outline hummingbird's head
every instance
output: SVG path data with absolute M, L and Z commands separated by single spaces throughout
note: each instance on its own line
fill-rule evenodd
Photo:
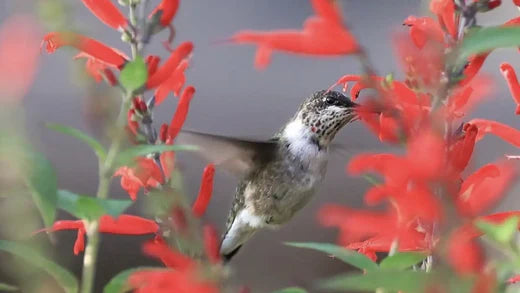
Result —
M 327 146 L 341 128 L 350 122 L 357 120 L 358 116 L 355 109 L 358 105 L 341 93 L 336 91 L 330 91 L 322 90 L 314 93 L 302 103 L 293 120 L 302 126 L 308 132 L 312 139 L 316 139 L 320 146 Z

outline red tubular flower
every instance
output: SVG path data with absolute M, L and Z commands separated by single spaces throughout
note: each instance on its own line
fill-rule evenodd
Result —
M 423 48 L 428 40 L 433 40 L 438 42 L 444 45 L 444 33 L 438 22 L 433 19 L 429 17 L 420 17 L 410 16 L 404 20 L 403 24 L 411 27 L 410 30 L 410 36 L 415 45 L 419 48 Z
M 507 280 L 507 283 L 510 284 L 514 284 L 520 282 L 520 275 L 516 275 L 512 277 Z M 520 5 L 520 1 L 518 1 L 519 3 Z
M 473 151 L 476 139 L 478 132 L 478 128 L 474 125 L 468 123 L 464 125 L 464 136 L 455 142 L 451 148 L 448 155 L 449 156 L 448 160 L 453 168 L 455 173 L 458 175 L 466 168 L 471 158 Z
M 155 8 L 149 16 L 149 18 L 152 18 L 155 14 L 160 13 L 161 13 L 160 20 L 160 24 L 163 26 L 168 26 L 171 22 L 175 15 L 178 9 L 179 5 L 179 0 L 162 0 L 160 4 Z
M 439 23 L 446 29 L 453 39 L 457 39 L 457 32 L 458 22 L 455 16 L 455 6 L 453 0 L 432 0 L 430 3 L 430 9 L 433 13 L 437 15 Z
M 502 63 L 500 66 L 500 70 L 502 74 L 506 80 L 507 83 L 510 91 L 517 105 L 516 112 L 517 115 L 520 115 L 520 86 L 515 72 L 513 68 L 510 64 L 506 63 Z
M 215 169 L 214 164 L 208 164 L 205 168 L 203 173 L 202 180 L 198 196 L 195 202 L 192 207 L 193 214 L 197 217 L 201 217 L 205 212 L 210 201 L 213 189 L 213 180 Z
M 159 228 L 158 224 L 152 220 L 136 216 L 123 214 L 115 218 L 105 215 L 100 218 L 99 231 L 103 233 L 117 234 L 126 235 L 139 235 L 154 234 L 158 232 Z
M 472 56 L 469 58 L 467 67 L 464 70 L 464 79 L 460 81 L 460 85 L 462 86 L 468 84 L 477 74 L 490 53 L 484 53 Z
M 327 0 L 312 0 L 313 7 L 317 16 L 310 17 L 305 21 L 302 31 L 294 30 L 264 31 L 242 31 L 232 36 L 231 41 L 236 43 L 243 44 L 248 43 L 257 45 L 258 47 L 255 59 L 255 66 L 260 69 L 265 68 L 269 63 L 272 52 L 276 50 L 292 53 L 310 55 L 339 55 L 350 54 L 358 52 L 359 47 L 355 39 L 352 35 L 346 28 L 342 26 L 341 19 L 337 9 L 331 1 Z
M 46 49 L 49 54 L 64 46 L 72 46 L 98 60 L 121 69 L 127 60 L 127 59 L 115 50 L 93 39 L 77 34 L 70 32 L 52 32 L 44 36 L 42 43 L 42 47 L 46 43 Z
M 456 205 L 459 212 L 465 216 L 476 216 L 494 204 L 502 197 L 509 186 L 512 180 L 516 176 L 516 171 L 514 167 L 504 162 L 500 163 L 490 164 L 484 166 L 468 177 L 463 183 L 456 201 Z
M 489 120 L 481 119 L 472 119 L 469 123 L 477 127 L 479 131 L 478 132 L 477 141 L 481 140 L 486 134 L 491 133 L 499 137 L 509 143 L 517 147 L 520 147 L 520 131 L 509 126 L 498 122 Z
M 174 95 L 179 96 L 180 91 L 185 83 L 185 70 L 188 68 L 189 64 L 187 59 L 183 59 L 177 67 L 170 77 L 160 85 L 155 92 L 156 105 L 159 105 L 167 96 L 170 91 L 174 93 Z
M 212 264 L 219 264 L 221 261 L 220 254 L 219 249 L 220 251 L 220 247 L 219 238 L 216 230 L 213 226 L 209 225 L 205 225 L 203 229 L 204 240 L 205 250 L 207 256 L 209 260 Z
M 520 0 L 513 0 L 513 2 L 515 5 L 520 7 Z
M 190 42 L 184 42 L 179 45 L 171 54 L 167 61 L 160 67 L 157 70 L 154 74 L 149 77 L 146 86 L 147 89 L 151 89 L 158 86 L 168 79 L 178 66 L 181 61 L 189 56 L 193 49 L 193 44 Z
M 127 21 L 123 14 L 119 10 L 110 0 L 82 0 L 85 6 L 99 19 L 104 23 L 114 29 L 119 30 L 125 28 L 127 25 Z
M 99 231 L 103 233 L 119 234 L 124 235 L 138 235 L 155 234 L 159 229 L 159 227 L 155 221 L 131 215 L 120 215 L 117 219 L 107 215 L 103 215 L 99 220 Z M 81 220 L 64 220 L 62 221 L 56 221 L 52 226 L 41 231 L 53 232 L 65 230 L 77 230 L 77 237 L 75 242 L 73 251 L 76 256 L 85 249 L 85 238 L 86 230 L 84 222 Z
M 34 21 L 32 17 L 25 15 L 16 15 L 5 20 L 0 28 L 0 103 L 3 101 L 16 101 L 25 95 L 30 86 L 33 82 L 38 63 L 39 55 L 37 47 L 39 42 L 38 29 L 38 24 Z
M 189 106 L 191 100 L 195 92 L 195 88 L 193 86 L 189 86 L 184 89 L 178 104 L 176 111 L 173 117 L 168 130 L 168 139 L 173 141 L 177 135 L 180 131 L 188 114 Z
M 136 201 L 137 194 L 140 188 L 142 187 L 146 189 L 152 187 L 156 187 L 161 184 L 164 184 L 164 179 L 161 171 L 159 167 L 152 158 L 147 158 L 141 157 L 137 159 L 137 165 L 134 169 L 126 166 L 120 167 L 114 174 L 114 176 L 121 176 L 121 184 L 122 188 L 128 192 L 131 199 Z

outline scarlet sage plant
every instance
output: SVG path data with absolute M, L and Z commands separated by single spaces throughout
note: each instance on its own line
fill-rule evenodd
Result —
M 517 234 L 520 220 L 520 211 L 489 213 L 511 188 L 517 179 L 519 154 L 499 154 L 493 162 L 474 167 L 470 164 L 475 149 L 481 147 L 480 142 L 491 134 L 516 147 L 520 147 L 520 130 L 497 121 L 470 117 L 471 109 L 493 94 L 493 81 L 480 70 L 487 57 L 500 47 L 520 47 L 520 17 L 489 27 L 476 26 L 481 14 L 494 9 L 502 9 L 500 0 L 432 0 L 429 6 L 432 16 L 409 16 L 403 22 L 406 30 L 395 36 L 393 46 L 405 77 L 399 80 L 390 75 L 378 75 L 362 46 L 346 26 L 337 2 L 332 0 L 310 0 L 315 13 L 304 22 L 302 29 L 266 31 L 239 31 L 228 40 L 235 44 L 256 45 L 255 67 L 266 69 L 274 51 L 307 56 L 358 57 L 365 72 L 341 76 L 329 88 L 341 86 L 362 106 L 357 108 L 359 118 L 381 143 L 403 148 L 400 153 L 362 153 L 353 157 L 345 168 L 348 175 L 366 177 L 373 185 L 363 194 L 367 208 L 359 209 L 333 204 L 323 206 L 317 216 L 320 225 L 339 230 L 337 243 L 289 243 L 293 246 L 322 251 L 361 270 L 311 284 L 310 292 L 317 290 L 395 292 L 511 292 L 520 278 L 520 247 Z M 174 45 L 175 30 L 172 23 L 176 14 L 182 11 L 178 0 L 163 0 L 148 12 L 144 0 L 119 0 L 120 5 L 128 8 L 128 17 L 111 1 L 82 0 L 83 4 L 103 23 L 122 34 L 131 51 L 129 55 L 87 36 L 70 31 L 48 32 L 39 46 L 50 54 L 69 46 L 78 52 L 74 60 L 85 61 L 85 71 L 97 82 L 103 82 L 121 91 L 120 109 L 108 147 L 76 129 L 56 124 L 47 124 L 50 129 L 75 137 L 90 146 L 98 158 L 99 179 L 96 196 L 89 196 L 58 188 L 55 170 L 44 155 L 25 147 L 17 159 L 30 170 L 23 183 L 41 214 L 45 226 L 33 233 L 33 237 L 70 229 L 78 233 L 71 252 L 83 260 L 81 280 L 28 245 L 0 239 L 0 248 L 44 270 L 67 292 L 89 293 L 104 285 L 103 292 L 155 292 L 198 293 L 234 292 L 223 283 L 228 274 L 220 257 L 218 232 L 209 224 L 201 224 L 201 219 L 210 204 L 216 165 L 210 164 L 203 171 L 198 196 L 191 204 L 177 183 L 176 152 L 194 149 L 174 143 L 189 113 L 190 102 L 196 95 L 195 87 L 186 83 L 194 46 L 188 39 Z M 0 92 L 8 110 L 0 117 L 16 118 L 8 112 L 18 112 L 19 101 L 30 85 L 37 63 L 36 25 L 27 17 L 13 17 L 2 25 L 0 32 Z M 94 284 L 101 234 L 140 235 L 150 238 L 143 244 L 143 253 L 163 263 L 162 267 L 131 268 L 116 275 L 108 284 Z M 505 62 L 496 71 L 502 73 L 517 108 L 510 115 L 519 114 L 520 86 L 513 66 Z M 156 125 L 152 113 L 172 93 L 178 104 L 169 124 Z M 145 47 L 164 29 L 171 31 L 168 40 L 164 41 L 166 57 L 144 54 Z M 154 212 L 147 217 L 125 214 L 125 210 L 137 200 L 145 198 Z M 116 177 L 130 200 L 109 199 L 109 184 Z M 77 218 L 73 220 L 55 220 L 58 208 Z M 292 287 L 278 292 L 307 292 L 306 288 Z M 0 146 L 16 154 L 14 145 L 0 141 Z M 0 284 L 0 290 L 18 290 L 11 285 Z M 486 244 L 499 252 L 487 255 Z M 374 94 L 362 95 L 368 87 Z M 248 292 L 247 286 L 238 292 Z

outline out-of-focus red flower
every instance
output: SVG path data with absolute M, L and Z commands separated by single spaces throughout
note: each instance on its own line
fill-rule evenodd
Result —
M 218 285 L 210 281 L 206 281 L 202 279 L 201 275 L 193 271 L 180 271 L 168 269 L 169 270 L 158 270 L 150 269 L 148 270 L 142 270 L 132 273 L 128 280 L 130 286 L 135 289 L 133 292 L 138 293 L 156 293 L 165 292 L 188 293 L 219 293 Z
M 163 263 L 163 264 L 169 268 L 172 268 L 180 270 L 184 270 L 193 268 L 196 266 L 196 262 L 189 257 L 181 253 L 170 248 L 162 238 L 156 237 L 155 239 L 144 244 L 143 251 L 148 255 L 160 259 Z
M 121 176 L 121 187 L 128 192 L 129 195 L 132 200 L 136 200 L 138 191 L 142 187 L 146 189 L 150 188 L 154 188 L 165 182 L 160 168 L 153 159 L 141 157 L 136 160 L 137 165 L 134 169 L 127 166 L 120 167 L 114 174 L 114 176 Z
M 507 280 L 507 283 L 510 284 L 514 284 L 520 282 L 520 275 L 516 275 L 512 277 Z M 520 4 L 520 1 L 519 2 Z
M 159 227 L 155 221 L 131 215 L 120 215 L 117 219 L 107 215 L 103 215 L 99 220 L 99 231 L 103 233 L 127 235 L 138 235 L 155 234 L 159 229 Z M 77 230 L 78 232 L 73 251 L 76 256 L 85 249 L 85 236 L 86 230 L 85 223 L 81 220 L 63 220 L 61 221 L 56 221 L 52 227 L 44 229 L 43 231 L 52 232 L 66 230 Z
M 428 40 L 433 40 L 438 42 L 444 45 L 444 33 L 438 22 L 433 19 L 429 17 L 420 17 L 410 16 L 404 20 L 403 24 L 409 26 L 410 26 L 410 36 L 415 45 L 419 48 L 423 48 Z
M 472 119 L 469 123 L 476 126 L 479 130 L 478 132 L 477 141 L 481 140 L 484 136 L 490 133 L 495 135 L 499 137 L 509 143 L 517 147 L 520 147 L 520 131 L 509 126 L 495 121 L 482 119 Z
M 513 98 L 517 105 L 516 112 L 517 115 L 520 115 L 520 86 L 515 72 L 513 68 L 510 64 L 504 62 L 500 66 L 500 70 L 506 81 Z
M 209 260 L 212 264 L 218 264 L 221 262 L 220 253 L 220 246 L 218 234 L 216 230 L 213 226 L 209 225 L 205 225 L 207 226 L 204 226 L 203 230 L 205 249 L 206 254 Z
M 520 6 L 520 0 L 513 0 L 513 2 L 516 6 Z
M 154 55 L 150 55 L 146 57 L 146 61 L 148 72 L 148 76 L 149 76 L 153 75 L 156 71 L 158 67 L 160 61 L 160 57 Z
M 103 44 L 96 40 L 71 32 L 52 32 L 44 36 L 41 46 L 46 45 L 46 49 L 49 54 L 64 46 L 71 46 L 106 64 L 119 68 L 123 67 L 127 60 L 125 56 L 121 55 L 118 51 Z
M 484 53 L 480 54 L 471 56 L 468 60 L 468 64 L 464 70 L 464 78 L 460 82 L 461 85 L 465 85 L 469 83 L 477 74 L 480 70 L 483 64 L 487 58 L 490 53 Z
M 180 131 L 188 114 L 189 106 L 191 100 L 195 92 L 195 88 L 192 86 L 187 86 L 184 90 L 178 103 L 176 111 L 172 119 L 168 129 L 168 139 L 173 141 L 177 135 Z
M 118 82 L 110 68 L 116 68 L 110 65 L 95 58 L 83 52 L 81 52 L 73 58 L 77 59 L 82 58 L 86 58 L 87 60 L 85 65 L 87 73 L 97 82 L 99 82 L 106 78 L 108 83 L 113 86 Z
M 215 171 L 215 167 L 214 164 L 208 164 L 205 168 L 203 174 L 200 188 L 198 196 L 192 207 L 193 214 L 197 217 L 201 217 L 205 212 L 210 201 L 213 189 L 213 179 Z
M 448 260 L 455 270 L 459 273 L 463 274 L 480 272 L 484 264 L 484 254 L 479 244 L 471 238 L 467 237 L 467 235 L 455 232 L 450 237 L 448 245 Z
M 85 6 L 99 19 L 104 23 L 109 26 L 117 30 L 121 30 L 127 26 L 127 21 L 123 14 L 119 10 L 110 0 L 82 0 Z
M 158 6 L 153 10 L 149 16 L 149 18 L 151 18 L 155 15 L 159 13 L 161 13 L 160 18 L 160 24 L 163 26 L 169 26 L 176 13 L 178 9 L 180 0 L 162 0 Z
M 502 197 L 516 174 L 516 170 L 513 166 L 506 162 L 498 162 L 498 163 L 486 165 L 467 177 L 462 184 L 459 194 L 456 200 L 456 204 L 459 212 L 463 215 L 468 216 L 475 216 L 488 209 Z
M 464 117 L 467 114 L 479 103 L 487 97 L 493 88 L 493 83 L 488 77 L 479 76 L 464 86 L 460 83 L 460 87 L 453 92 L 448 99 L 448 103 L 445 108 L 446 114 L 445 113 L 446 118 L 450 120 Z
M 189 257 L 171 248 L 161 238 L 158 237 L 153 241 L 146 243 L 143 248 L 145 253 L 161 260 L 169 269 L 142 270 L 132 273 L 128 280 L 129 285 L 137 291 L 134 292 L 168 292 L 191 293 L 219 293 L 218 285 L 208 280 L 204 280 L 197 262 Z
M 7 101 L 5 102 L 15 101 L 24 96 L 33 82 L 38 63 L 38 53 L 39 33 L 38 25 L 29 15 L 14 15 L 3 22 L 0 28 L 0 102 Z
M 178 66 L 182 60 L 188 57 L 191 53 L 193 49 L 193 44 L 190 42 L 184 42 L 179 45 L 171 54 L 165 63 L 156 70 L 154 74 L 149 77 L 146 84 L 146 88 L 150 89 L 154 88 L 158 86 L 168 79 Z
M 478 128 L 474 125 L 468 123 L 463 126 L 464 134 L 453 143 L 449 150 L 448 155 L 448 161 L 452 168 L 455 175 L 457 175 L 464 171 L 468 164 L 472 156 L 475 143 L 478 132 Z
M 301 31 L 295 30 L 259 31 L 241 31 L 232 36 L 231 41 L 240 44 L 255 44 L 258 46 L 255 59 L 255 66 L 260 69 L 266 68 L 270 61 L 270 57 L 273 51 L 277 50 L 291 53 L 311 55 L 340 55 L 357 53 L 359 49 L 357 42 L 347 28 L 343 26 L 339 12 L 331 0 L 311 0 L 316 15 L 308 18 L 305 22 Z
M 164 101 L 170 91 L 174 93 L 174 95 L 179 96 L 180 92 L 185 83 L 185 70 L 189 67 L 189 63 L 187 59 L 183 59 L 168 79 L 161 84 L 155 91 L 156 105 L 158 105 Z

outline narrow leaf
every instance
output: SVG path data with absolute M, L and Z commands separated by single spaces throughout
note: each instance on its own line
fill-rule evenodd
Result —
M 290 287 L 288 288 L 278 290 L 271 293 L 306 293 L 308 292 L 304 289 L 297 287 Z
M 16 287 L 8 284 L 2 283 L 0 283 L 0 291 L 9 291 L 7 292 L 15 291 L 19 291 L 19 288 Z
M 424 292 L 425 289 L 429 280 L 429 275 L 423 272 L 403 271 L 405 272 L 385 271 L 374 271 L 363 274 L 349 274 L 337 276 L 325 281 L 320 282 L 319 286 L 324 289 L 343 291 L 357 290 L 364 291 L 375 291 L 380 288 L 382 288 L 386 291 L 397 292 L 395 291 L 412 292 Z
M 33 200 L 35 203 L 42 216 L 45 226 L 51 226 L 54 222 L 56 211 L 57 193 L 57 177 L 54 168 L 48 159 L 42 154 L 38 152 L 27 151 L 26 161 L 25 159 L 26 169 L 30 172 L 25 181 L 31 192 Z
M 469 56 L 480 53 L 488 52 L 496 48 L 515 47 L 520 47 L 520 27 L 516 26 L 502 27 L 504 26 L 494 26 L 474 30 L 467 34 L 459 48 L 459 61 L 465 61 Z
M 46 272 L 54 278 L 60 286 L 64 288 L 67 293 L 78 293 L 78 282 L 74 275 L 59 265 L 44 257 L 32 248 L 24 244 L 1 240 L 0 241 L 0 250 L 8 252 L 18 257 L 40 269 Z
M 146 65 L 142 57 L 137 56 L 135 60 L 127 63 L 121 72 L 119 79 L 121 84 L 128 92 L 132 92 L 142 87 L 145 83 L 148 77 L 148 73 Z
M 391 256 L 389 256 L 383 259 L 380 264 L 380 269 L 395 270 L 405 270 L 422 261 L 427 257 L 427 254 L 418 252 L 398 252 Z
M 129 291 L 131 289 L 128 285 L 127 281 L 129 277 L 132 273 L 144 270 L 163 270 L 165 269 L 154 267 L 139 267 L 135 268 L 132 268 L 124 270 L 119 273 L 110 280 L 105 286 L 102 293 L 120 293 Z
M 287 245 L 300 248 L 304 248 L 311 249 L 323 252 L 331 255 L 353 266 L 362 270 L 373 271 L 378 269 L 378 265 L 364 255 L 354 251 L 346 249 L 342 247 L 335 245 L 327 243 L 286 243 Z
M 63 125 L 52 123 L 47 123 L 46 125 L 49 129 L 71 136 L 77 138 L 85 143 L 94 151 L 96 155 L 101 161 L 105 160 L 106 155 L 106 151 L 104 147 L 96 140 L 88 135 L 77 129 Z
M 65 190 L 58 190 L 58 207 L 81 219 L 86 219 L 93 220 L 98 218 L 105 214 L 108 214 L 114 217 L 118 216 L 132 204 L 131 200 L 100 199 L 92 197 L 81 195 Z
M 120 152 L 117 159 L 118 166 L 126 165 L 132 163 L 136 157 L 143 156 L 154 153 L 160 153 L 168 151 L 194 151 L 198 149 L 196 146 L 186 145 L 136 145 L 138 146 L 131 147 Z

